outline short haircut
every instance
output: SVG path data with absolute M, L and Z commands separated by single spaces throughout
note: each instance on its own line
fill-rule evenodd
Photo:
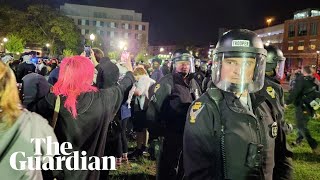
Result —
M 303 67 L 303 71 L 308 74 L 312 74 L 311 67 L 308 65 Z
M 99 63 L 100 59 L 102 59 L 104 56 L 104 54 L 102 50 L 98 48 L 92 48 L 93 51 L 96 59 Z
M 139 66 L 135 68 L 133 73 L 135 77 L 136 76 L 143 75 L 147 75 L 147 71 L 145 70 L 146 69 L 140 66 Z

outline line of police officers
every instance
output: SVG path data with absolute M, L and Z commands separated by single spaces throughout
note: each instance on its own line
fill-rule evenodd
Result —
M 221 37 L 216 47 L 212 64 L 211 86 L 201 95 L 201 89 L 193 76 L 194 70 L 193 57 L 186 51 L 180 50 L 174 53 L 172 61 L 172 73 L 165 76 L 155 85 L 147 112 L 147 118 L 152 127 L 158 127 L 160 134 L 163 138 L 161 150 L 157 168 L 157 179 L 235 179 L 239 180 L 244 179 L 292 179 L 292 167 L 291 163 L 292 153 L 287 147 L 285 132 L 283 90 L 274 77 L 278 76 L 282 77 L 285 58 L 280 50 L 272 46 L 264 48 L 262 41 L 254 32 L 248 30 L 241 29 L 229 31 Z

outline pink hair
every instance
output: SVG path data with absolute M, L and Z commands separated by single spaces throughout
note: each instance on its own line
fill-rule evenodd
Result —
M 67 110 L 72 114 L 75 119 L 77 115 L 76 105 L 77 103 L 77 98 L 81 93 L 92 92 L 92 91 L 96 92 L 97 88 L 92 86 L 94 75 L 94 66 L 92 62 L 88 58 L 81 56 L 74 56 L 72 57 L 64 58 L 60 66 L 58 82 L 53 86 L 53 93 L 56 95 L 61 95 L 67 97 L 64 105 Z

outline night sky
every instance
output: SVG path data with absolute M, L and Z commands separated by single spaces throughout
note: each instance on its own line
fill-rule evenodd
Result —
M 269 16 L 274 16 L 275 20 L 273 24 L 279 24 L 284 22 L 284 20 L 293 18 L 293 12 L 307 8 L 320 8 L 320 0 L 270 0 L 266 1 L 258 0 L 173 0 L 41 0 L 37 0 L 43 3 L 45 2 L 56 6 L 65 2 L 87 5 L 103 6 L 115 8 L 130 9 L 143 14 L 143 21 L 150 22 L 149 39 L 149 45 L 158 45 L 187 43 L 198 44 L 209 44 L 209 42 L 216 42 L 218 37 L 218 28 L 222 27 L 231 28 L 247 28 L 253 30 L 266 27 L 265 19 Z M 26 0 L 23 2 L 32 2 L 32 0 Z

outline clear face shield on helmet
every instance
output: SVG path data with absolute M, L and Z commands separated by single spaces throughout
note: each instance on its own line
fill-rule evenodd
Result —
M 266 60 L 266 56 L 260 54 L 252 53 L 226 52 L 223 52 L 215 54 L 214 59 L 212 66 L 212 80 L 215 85 L 220 89 L 224 91 L 235 93 L 241 93 L 246 92 L 251 93 L 259 91 L 263 87 L 264 83 L 265 70 Z
M 173 71 L 177 73 L 179 73 L 186 74 L 186 75 L 190 73 L 194 73 L 195 71 L 194 59 L 192 55 L 186 53 L 172 59 L 173 67 Z
M 275 69 L 276 75 L 276 76 L 278 79 L 282 79 L 284 74 L 285 62 L 285 60 L 281 60 L 277 62 L 277 65 Z

